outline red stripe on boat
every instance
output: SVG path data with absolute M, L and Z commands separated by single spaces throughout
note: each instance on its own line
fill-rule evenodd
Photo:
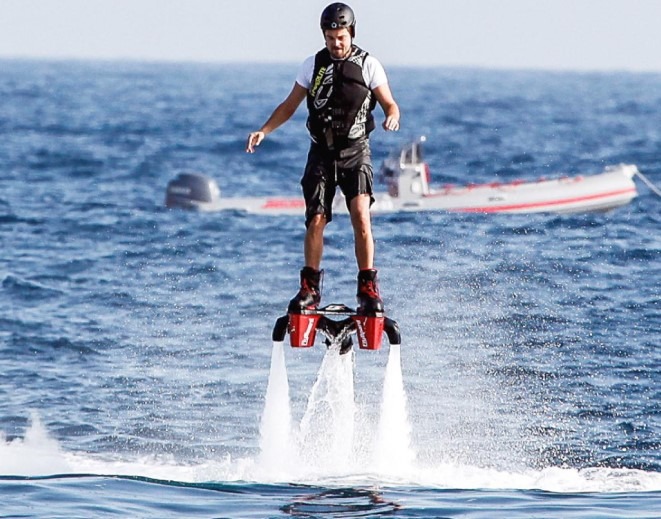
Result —
M 266 201 L 262 207 L 264 209 L 280 209 L 297 208 L 301 208 L 305 207 L 305 202 L 301 199 L 295 199 L 284 198 L 280 199 L 270 199 Z
M 566 205 L 590 200 L 594 200 L 632 193 L 636 193 L 635 187 L 592 195 L 539 202 L 526 203 L 483 207 L 456 208 L 448 209 L 449 210 L 463 212 L 477 212 L 488 213 L 522 209 L 527 209 L 545 207 L 552 207 L 562 205 Z

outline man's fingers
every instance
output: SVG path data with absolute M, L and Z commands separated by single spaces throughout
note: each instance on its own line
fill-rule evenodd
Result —
M 392 117 L 388 117 L 384 122 L 383 126 L 386 131 L 397 131 L 399 128 L 399 122 L 396 118 Z
M 260 144 L 264 137 L 263 132 L 253 132 L 249 134 L 247 145 L 246 148 L 246 152 L 250 153 L 254 153 L 255 147 Z

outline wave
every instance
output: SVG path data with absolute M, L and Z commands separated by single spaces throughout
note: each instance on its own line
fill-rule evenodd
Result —
M 33 281 L 10 274 L 8 274 L 2 280 L 0 287 L 8 293 L 11 297 L 32 303 L 36 301 L 48 299 L 62 295 L 61 291 L 41 284 Z
M 635 469 L 593 467 L 589 468 L 555 467 L 513 471 L 450 463 L 425 463 L 416 460 L 395 473 L 390 466 L 383 470 L 347 466 L 344 471 L 325 472 L 302 465 L 282 465 L 278 471 L 273 471 L 269 460 L 264 460 L 262 456 L 236 458 L 227 453 L 202 462 L 189 463 L 175 459 L 172 455 L 131 457 L 118 452 L 113 458 L 97 456 L 89 453 L 65 451 L 48 433 L 37 414 L 33 412 L 30 425 L 23 438 L 8 439 L 0 432 L 0 479 L 64 477 L 90 477 L 97 476 L 131 478 L 145 478 L 183 485 L 203 485 L 223 483 L 234 483 L 268 485 L 286 484 L 331 487 L 368 487 L 376 485 L 382 488 L 485 490 L 536 490 L 557 493 L 588 493 L 661 492 L 661 473 Z

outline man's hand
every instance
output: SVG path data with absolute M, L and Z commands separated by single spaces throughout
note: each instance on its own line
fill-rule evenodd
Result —
M 385 131 L 395 131 L 399 130 L 400 112 L 398 106 L 394 100 L 388 84 L 386 83 L 374 89 L 373 92 L 378 102 L 382 108 L 385 116 L 385 119 L 382 126 Z
M 307 90 L 297 83 L 294 83 L 292 90 L 285 100 L 279 105 L 276 108 L 264 125 L 257 131 L 249 134 L 246 150 L 247 153 L 254 153 L 256 145 L 258 147 L 268 133 L 269 134 L 279 127 L 285 122 L 290 119 L 298 107 L 305 98 L 307 94 Z
M 398 131 L 399 129 L 399 121 L 397 117 L 392 116 L 388 116 L 385 120 L 383 124 L 383 129 L 387 131 Z
M 265 136 L 265 132 L 260 131 L 250 133 L 248 139 L 246 149 L 246 153 L 255 153 L 255 147 L 259 145 L 263 140 Z

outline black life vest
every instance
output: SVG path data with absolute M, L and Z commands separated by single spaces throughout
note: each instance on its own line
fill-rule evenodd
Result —
M 364 63 L 368 53 L 354 45 L 348 58 L 341 60 L 332 59 L 329 51 L 325 48 L 316 54 L 311 86 L 307 94 L 307 103 L 309 114 L 307 126 L 313 141 L 329 149 L 340 149 L 348 145 L 353 141 L 367 137 L 375 127 L 374 119 L 371 113 L 375 107 L 376 101 L 363 76 Z

